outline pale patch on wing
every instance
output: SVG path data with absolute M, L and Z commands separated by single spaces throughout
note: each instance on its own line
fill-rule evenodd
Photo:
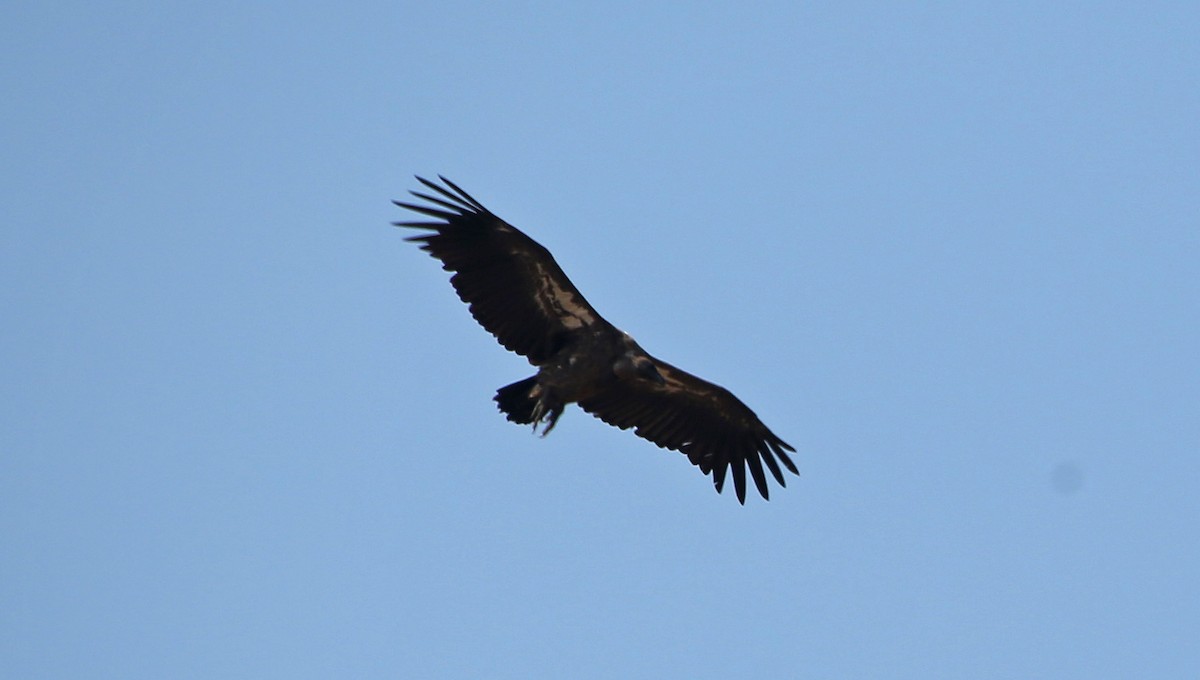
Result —
M 732 399 L 734 404 L 741 405 L 735 397 L 722 388 L 674 367 L 664 366 L 661 362 L 657 362 L 658 369 L 666 384 L 655 388 L 672 393 L 685 396 L 698 405 L 702 404 L 714 414 L 720 414 L 722 418 L 729 419 L 732 415 L 729 410 L 728 400 Z
M 658 363 L 659 374 L 663 376 L 665 383 L 659 388 L 670 392 L 681 393 L 690 393 L 694 391 L 690 386 L 684 384 L 675 373 L 677 372 Z
M 562 287 L 551 272 L 548 272 L 541 262 L 533 260 L 532 264 L 537 273 L 538 289 L 535 299 L 548 317 L 558 320 L 566 329 L 575 330 L 595 323 L 596 319 L 589 306 L 575 293 Z

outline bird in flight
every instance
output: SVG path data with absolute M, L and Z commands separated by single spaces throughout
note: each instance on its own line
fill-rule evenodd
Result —
M 566 276 L 547 249 L 493 213 L 451 181 L 439 176 L 442 184 L 416 177 L 431 193 L 409 192 L 426 204 L 393 201 L 398 206 L 433 219 L 393 223 L 397 226 L 425 230 L 423 234 L 407 238 L 442 263 L 442 269 L 454 273 L 449 280 L 475 319 L 507 349 L 525 357 L 538 370 L 535 375 L 500 388 L 493 399 L 510 422 L 542 427 L 543 436 L 551 431 L 567 405 L 573 403 L 604 422 L 642 437 L 663 448 L 681 452 L 711 480 L 719 494 L 730 473 L 738 501 L 745 504 L 747 470 L 762 498 L 770 498 L 764 466 L 781 487 L 786 485 L 781 465 L 795 475 L 799 471 L 786 452 L 796 450 L 773 433 L 741 400 L 724 388 L 697 377 L 648 354 L 629 336 L 602 318 Z

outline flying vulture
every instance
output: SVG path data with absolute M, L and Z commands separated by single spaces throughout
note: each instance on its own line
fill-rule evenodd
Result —
M 602 318 L 571 282 L 546 248 L 503 220 L 444 176 L 441 184 L 416 177 L 431 193 L 409 192 L 427 205 L 394 201 L 397 206 L 425 215 L 434 221 L 398 222 L 394 225 L 427 231 L 410 238 L 453 273 L 449 280 L 476 320 L 507 349 L 523 356 L 538 369 L 535 375 L 499 389 L 494 399 L 511 423 L 543 425 L 543 436 L 552 430 L 567 404 L 573 403 L 610 425 L 629 430 L 663 448 L 679 451 L 712 480 L 718 494 L 731 470 L 737 499 L 745 503 L 746 468 L 764 500 L 769 494 L 764 466 L 781 486 L 787 485 L 780 464 L 795 475 L 798 470 L 785 451 L 796 451 L 764 425 L 753 411 L 729 391 L 649 355 L 629 336 Z

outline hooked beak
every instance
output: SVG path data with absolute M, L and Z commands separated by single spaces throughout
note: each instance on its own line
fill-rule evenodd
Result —
M 666 381 L 656 368 L 651 362 L 647 362 L 646 367 L 641 372 L 645 378 L 659 385 L 665 385 Z

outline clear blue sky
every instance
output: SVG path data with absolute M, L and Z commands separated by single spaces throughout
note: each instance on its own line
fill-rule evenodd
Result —
M 0 12 L 0 235 L 0 676 L 7 678 L 528 678 L 705 677 L 1078 678 L 1183 677 L 1200 667 L 1200 15 L 1193 3 L 698 3 L 684 11 L 662 3 L 69 3 L 8 2 Z M 687 461 L 571 408 L 546 440 L 504 421 L 490 400 L 495 389 L 532 372 L 473 323 L 437 265 L 388 225 L 414 174 L 444 173 L 551 249 L 591 302 L 654 354 L 732 389 L 795 448 L 802 474 L 768 503 L 719 495 Z

